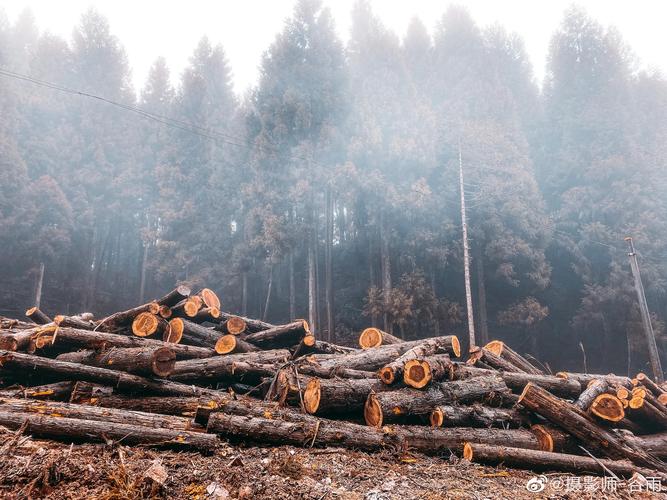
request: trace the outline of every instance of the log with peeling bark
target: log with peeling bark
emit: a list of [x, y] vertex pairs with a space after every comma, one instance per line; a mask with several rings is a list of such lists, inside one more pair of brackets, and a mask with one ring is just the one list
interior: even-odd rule
[[[403, 371], [405, 363], [412, 360], [417, 360], [438, 354], [450, 354], [456, 357], [460, 357], [460, 345], [457, 336], [444, 336], [427, 339], [408, 350], [392, 362], [387, 364], [380, 369], [378, 373], [379, 379], [389, 386], [403, 377]], [[424, 378], [421, 375], [420, 380]]]
[[342, 368], [330, 369], [325, 369], [315, 365], [306, 363], [307, 364], [298, 364], [298, 372], [304, 375], [315, 376], [320, 378], [359, 379], [376, 379], [378, 375], [374, 372]]
[[377, 328], [371, 327], [363, 330], [359, 337], [359, 346], [363, 349], [378, 347], [381, 345], [395, 344], [403, 342], [403, 340]]
[[236, 336], [231, 334], [224, 334], [215, 342], [215, 351], [219, 354], [243, 353], [254, 352], [260, 350], [255, 345], [251, 344]]
[[60, 377], [64, 380], [81, 380], [112, 385], [122, 391], [127, 391], [144, 394], [149, 393], [166, 395], [189, 396], [195, 396], [207, 394], [220, 395], [218, 391], [195, 386], [187, 385], [163, 379], [151, 379], [120, 371], [116, 371], [77, 363], [71, 363], [27, 354], [4, 351], [0, 351], [0, 374], [8, 370], [16, 373], [20, 371], [27, 372], [34, 370], [47, 374]]
[[150, 302], [145, 304], [135, 307], [125, 311], [117, 312], [100, 321], [99, 328], [103, 330], [114, 330], [132, 324], [136, 317], [143, 313], [148, 313], [151, 315], [158, 315], [160, 311], [160, 305], [156, 302]]
[[512, 428], [529, 427], [531, 423], [530, 418], [527, 413], [521, 411], [515, 408], [496, 408], [476, 403], [471, 405], [442, 405], [433, 409], [429, 415], [429, 421], [432, 427], [481, 427], [486, 428], [491, 427]]
[[489, 366], [496, 370], [507, 372], [515, 372], [526, 373], [525, 371], [517, 367], [507, 360], [495, 354], [486, 348], [477, 346], [473, 346], [470, 351], [470, 355], [467, 364], [471, 365], [471, 366], [484, 364]]
[[23, 398], [68, 401], [75, 385], [74, 381], [65, 381], [45, 385], [29, 387], [9, 387], [4, 389], [0, 389], [0, 398]]
[[424, 391], [409, 388], [373, 393], [369, 394], [364, 406], [364, 417], [368, 426], [380, 427], [386, 423], [401, 422], [408, 418], [420, 415], [430, 415], [431, 411], [439, 406], [454, 404], [461, 404], [485, 401], [502, 404], [510, 391], [500, 378], [487, 377], [432, 385], [428, 390]]
[[165, 306], [170, 308], [178, 303], [183, 300], [187, 299], [191, 295], [191, 290], [188, 286], [184, 285], [178, 285], [175, 289], [171, 291], [161, 298], [156, 301], [160, 306]]
[[200, 347], [206, 347], [215, 349], [217, 342], [222, 335], [218, 332], [211, 328], [206, 327], [182, 318], [175, 318], [169, 321], [169, 328], [163, 332], [163, 340], [170, 343], [182, 343], [193, 345]]
[[589, 409], [597, 397], [604, 393], [611, 392], [612, 388], [612, 384], [606, 379], [596, 379], [591, 382], [583, 392], [582, 392], [574, 403], [575, 406], [585, 411]]
[[[29, 349], [33, 335], [41, 330], [33, 328], [32, 329], [8, 330], [6, 332], [0, 333], [0, 349], [3, 349], [11, 351], [25, 351]], [[56, 330], [53, 328], [45, 327], [51, 332]]]
[[555, 376], [564, 379], [578, 381], [584, 389], [594, 380], [599, 379], [607, 379], [610, 383], [625, 387], [630, 386], [630, 379], [626, 377], [618, 376], [611, 374], [604, 375], [600, 374], [588, 374], [572, 372], [557, 372]]
[[582, 390], [581, 384], [577, 381], [548, 375], [538, 375], [528, 374], [524, 372], [505, 372], [468, 366], [465, 364], [454, 362], [451, 371], [451, 380], [463, 380], [475, 377], [496, 376], [502, 378], [510, 389], [517, 393], [521, 393], [525, 387], [529, 382], [533, 383], [561, 397], [570, 398], [575, 398], [581, 394]]
[[545, 471], [552, 470], [564, 472], [606, 475], [610, 472], [619, 476], [630, 478], [636, 473], [640, 473], [645, 477], [659, 477], [665, 480], [667, 476], [659, 471], [639, 467], [627, 460], [596, 459], [592, 457], [510, 447], [484, 444], [465, 443], [462, 457], [472, 462], [494, 465], [501, 464], [512, 467], [527, 469], [535, 471]]
[[243, 336], [243, 340], [263, 349], [282, 348], [290, 347], [300, 343], [304, 337], [312, 336], [307, 320], [297, 320], [284, 325], [275, 326], [272, 328], [249, 334]]
[[84, 330], [95, 330], [96, 326], [97, 326], [95, 322], [89, 319], [85, 319], [79, 316], [74, 316], [58, 315], [54, 317], [54, 323], [59, 327], [63, 327], [74, 328]]
[[535, 366], [522, 356], [514, 351], [503, 342], [498, 340], [496, 340], [488, 343], [484, 348], [497, 356], [506, 360], [524, 372], [539, 375], [544, 375], [543, 371]]
[[583, 442], [604, 453], [611, 458], [620, 459], [625, 458], [640, 466], [666, 472], [667, 468], [665, 463], [643, 450], [637, 449], [631, 446], [621, 437], [602, 427], [595, 422], [585, 413], [574, 405], [560, 399], [536, 385], [529, 383], [524, 390], [519, 401], [522, 406], [542, 416], [578, 438]]
[[37, 307], [32, 307], [27, 310], [25, 314], [30, 320], [36, 324], [41, 325], [45, 325], [54, 321], [50, 318]]
[[227, 438], [261, 443], [290, 444], [298, 446], [341, 446], [368, 451], [378, 451], [384, 449], [400, 449], [404, 448], [430, 455], [448, 454], [454, 451], [462, 452], [464, 442], [494, 443], [539, 450], [539, 442], [531, 431], [519, 429], [486, 429], [464, 428], [435, 429], [424, 426], [398, 426], [382, 429], [377, 429], [344, 421], [326, 419], [301, 415], [293, 420], [231, 415], [224, 412], [211, 413], [208, 424], [208, 431], [218, 433]]
[[70, 403], [21, 399], [0, 399], [0, 407], [2, 411], [16, 413], [29, 413], [66, 418], [120, 423], [146, 427], [201, 432], [206, 430], [200, 425], [195, 423], [192, 418], [186, 418], [169, 415], [160, 415], [155, 413], [124, 409], [108, 408]]
[[93, 331], [82, 330], [70, 328], [59, 328], [56, 335], [49, 341], [58, 344], [63, 344], [75, 348], [84, 348], [98, 350], [102, 350], [114, 347], [119, 348], [152, 347], [168, 347], [175, 352], [178, 359], [209, 358], [217, 355], [214, 349], [179, 344], [167, 343], [161, 340]]
[[127, 445], [149, 445], [206, 451], [213, 451], [218, 447], [219, 441], [216, 436], [208, 433], [166, 429], [111, 422], [49, 416], [30, 413], [17, 413], [5, 411], [0, 407], [0, 424], [14, 430], [24, 427], [24, 433], [36, 436], [64, 440], [68, 442], [73, 440], [102, 442], [117, 441]]
[[164, 377], [168, 377], [173, 371], [176, 360], [176, 353], [169, 347], [138, 347], [133, 348], [112, 348], [101, 352], [93, 351], [81, 351], [61, 354], [55, 358], [58, 360], [123, 371], [140, 375]]

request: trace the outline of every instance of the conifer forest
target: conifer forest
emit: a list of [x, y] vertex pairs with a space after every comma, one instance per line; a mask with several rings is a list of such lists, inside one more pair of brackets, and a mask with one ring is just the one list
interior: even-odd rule
[[659, 352], [667, 362], [667, 79], [661, 72], [643, 66], [620, 34], [577, 7], [567, 9], [551, 39], [544, 79], [536, 77], [521, 37], [498, 25], [480, 25], [464, 7], [449, 7], [433, 25], [414, 19], [403, 37], [386, 28], [366, 0], [354, 5], [349, 40], [340, 39], [330, 11], [318, 0], [300, 0], [261, 59], [258, 82], [243, 94], [235, 92], [225, 48], [201, 38], [185, 70], [174, 75], [164, 58], [156, 59], [142, 88], [135, 87], [123, 42], [105, 17], [95, 9], [84, 12], [68, 39], [40, 30], [29, 11], [11, 21], [0, 11], [0, 315], [17, 318], [36, 303], [45, 313], [66, 315], [89, 311], [99, 318], [163, 296], [178, 285], [216, 290], [225, 310], [279, 326], [303, 317], [321, 340], [352, 347], [362, 329], [373, 326], [405, 341], [458, 334], [467, 353], [467, 321], [460, 197], [460, 169], [466, 201], [472, 299], [478, 346], [497, 338], [548, 366], [576, 372], [630, 374], [650, 371], [644, 330], [624, 237], [633, 237]]

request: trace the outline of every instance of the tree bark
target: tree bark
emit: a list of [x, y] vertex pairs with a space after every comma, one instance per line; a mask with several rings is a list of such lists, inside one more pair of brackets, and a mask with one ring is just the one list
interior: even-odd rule
[[60, 354], [56, 359], [62, 361], [77, 363], [133, 373], [139, 375], [149, 376], [168, 377], [173, 371], [176, 358], [175, 352], [170, 347], [136, 347], [134, 348], [112, 348], [103, 352], [89, 351], [82, 351]]
[[157, 302], [149, 302], [151, 303], [144, 304], [125, 311], [115, 313], [103, 319], [100, 323], [100, 328], [104, 331], [110, 330], [111, 331], [132, 324], [135, 319], [142, 313], [148, 313], [154, 315], [159, 314], [160, 306]]
[[246, 332], [250, 333], [254, 333], [270, 329], [275, 327], [276, 325], [259, 320], [246, 317], [242, 316], [238, 316], [224, 311], [220, 311], [220, 321], [228, 321], [233, 318], [236, 319], [236, 318], [240, 319], [244, 321], [246, 326]]
[[501, 379], [488, 377], [438, 384], [424, 391], [407, 388], [369, 394], [364, 409], [365, 422], [370, 426], [380, 427], [386, 423], [406, 421], [405, 419], [420, 415], [430, 415], [431, 411], [438, 406], [449, 405], [454, 403], [491, 402], [505, 402], [510, 391]]
[[187, 380], [238, 379], [237, 375], [267, 376], [274, 376], [276, 371], [275, 364], [286, 362], [289, 358], [289, 350], [274, 350], [272, 351], [261, 351], [249, 353], [233, 354], [213, 358], [181, 361], [176, 362], [174, 370], [171, 376], [172, 380]]
[[429, 417], [430, 423], [433, 427], [476, 427], [487, 428], [491, 427], [508, 428], [514, 428], [529, 427], [531, 422], [529, 416], [525, 413], [515, 408], [496, 408], [477, 403], [470, 405], [447, 405], [439, 406], [432, 410]]
[[0, 398], [25, 398], [41, 400], [57, 400], [66, 401], [70, 398], [75, 382], [69, 381], [65, 381], [45, 385], [29, 387], [19, 387], [0, 389]]
[[496, 355], [508, 361], [521, 370], [531, 374], [544, 375], [543, 371], [533, 365], [523, 357], [508, 347], [505, 343], [496, 340], [485, 345], [484, 348]]
[[215, 345], [215, 351], [219, 354], [244, 353], [255, 352], [260, 349], [249, 343], [234, 335], [226, 334], [219, 338]]
[[169, 327], [165, 332], [164, 340], [170, 343], [178, 343], [182, 342], [199, 347], [215, 349], [216, 344], [223, 335], [212, 328], [208, 328], [182, 318], [175, 318], [169, 321]]
[[637, 465], [658, 470], [664, 472], [667, 468], [666, 464], [642, 450], [637, 450], [628, 445], [624, 440], [606, 429], [601, 427], [577, 407], [554, 396], [547, 391], [529, 382], [525, 388], [518, 402], [524, 407], [537, 413], [580, 439], [583, 443], [588, 443], [611, 458], [627, 458]]
[[403, 381], [405, 385], [418, 389], [424, 388], [433, 381], [437, 382], [449, 379], [453, 365], [448, 354], [440, 354], [418, 359], [413, 359], [406, 362], [403, 368]]
[[302, 380], [300, 385], [303, 392], [303, 403], [305, 411], [310, 414], [326, 415], [361, 412], [363, 408], [368, 395], [372, 391], [381, 391], [385, 389], [380, 382], [375, 379], [327, 379], [311, 378], [309, 381]]
[[638, 472], [646, 477], [660, 477], [664, 480], [667, 476], [654, 470], [636, 467], [631, 461], [621, 460], [598, 459], [586, 456], [582, 456], [501, 446], [465, 443], [463, 457], [470, 461], [494, 465], [502, 463], [507, 466], [527, 469], [535, 471], [550, 470], [580, 474], [584, 473], [591, 474], [607, 475], [609, 471], [617, 475], [629, 478]]
[[404, 364], [411, 360], [417, 360], [437, 354], [447, 353], [457, 357], [460, 356], [460, 345], [457, 336], [445, 336], [441, 337], [436, 337], [424, 340], [419, 344], [411, 348], [392, 362], [387, 364], [379, 370], [378, 375], [381, 381], [388, 385], [390, 385], [402, 378]]
[[216, 436], [205, 433], [166, 429], [160, 429], [130, 424], [39, 415], [28, 413], [15, 413], [0, 409], [0, 424], [14, 430], [25, 427], [25, 433], [40, 437], [51, 438], [70, 441], [74, 440], [108, 442], [109, 440], [120, 441], [127, 445], [153, 445], [162, 447], [189, 448], [204, 451], [212, 451], [220, 444]]
[[242, 339], [263, 349], [280, 348], [290, 347], [299, 343], [304, 337], [312, 335], [310, 330], [309, 323], [304, 320], [298, 320], [285, 325], [275, 326], [269, 329], [250, 334], [244, 336]]
[[44, 325], [53, 322], [53, 320], [40, 310], [38, 305], [27, 310], [25, 314], [32, 321], [36, 324], [40, 325]]
[[471, 365], [477, 364], [480, 362], [492, 367], [492, 368], [506, 372], [517, 372], [526, 373], [525, 371], [517, 367], [505, 359], [482, 347], [474, 346], [470, 350], [470, 355], [467, 363]]

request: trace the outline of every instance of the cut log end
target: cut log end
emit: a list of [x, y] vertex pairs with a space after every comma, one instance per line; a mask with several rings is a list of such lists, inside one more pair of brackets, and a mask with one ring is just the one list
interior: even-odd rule
[[537, 424], [530, 427], [530, 429], [538, 441], [539, 446], [539, 450], [551, 452], [554, 450], [554, 440], [551, 434], [547, 428], [542, 425]]
[[393, 369], [389, 366], [385, 366], [378, 371], [378, 376], [381, 381], [386, 384], [389, 385], [393, 384], [395, 380], [395, 374]]
[[187, 317], [195, 317], [202, 306], [202, 301], [199, 297], [195, 296], [193, 297], [189, 297], [185, 302], [183, 306], [183, 310]]
[[221, 303], [217, 295], [211, 290], [207, 288], [203, 288], [200, 293], [201, 298], [206, 307], [213, 308], [220, 310], [221, 306]]
[[428, 362], [423, 360], [410, 360], [405, 363], [403, 376], [404, 383], [409, 386], [420, 389], [426, 386], [432, 380], [432, 374], [430, 366]]
[[644, 398], [637, 396], [635, 396], [630, 399], [628, 403], [628, 407], [631, 409], [637, 409], [641, 408], [644, 404]]
[[664, 393], [659, 396], [658, 397], [658, 402], [659, 402], [664, 405], [667, 405], [667, 393]]
[[445, 414], [443, 410], [438, 407], [431, 412], [429, 416], [429, 420], [431, 427], [441, 427], [444, 423], [445, 418]]
[[144, 337], [149, 336], [156, 332], [159, 326], [159, 321], [155, 314], [148, 312], [143, 312], [136, 317], [132, 323], [132, 330], [133, 334], [140, 337]]
[[160, 307], [158, 303], [154, 301], [154, 302], [149, 303], [148, 308], [148, 312], [154, 315], [155, 315], [159, 314], [160, 310]]
[[241, 318], [236, 316], [232, 316], [227, 320], [225, 325], [228, 333], [232, 335], [238, 335], [244, 332], [247, 326], [245, 320]]
[[463, 458], [469, 461], [473, 461], [473, 449], [471, 444], [467, 442], [465, 442], [463, 448]]
[[502, 352], [504, 348], [504, 342], [497, 340], [496, 340], [489, 342], [490, 343], [483, 347], [497, 356], [501, 356]]
[[383, 420], [383, 414], [381, 406], [375, 394], [371, 392], [368, 397], [365, 403], [364, 408], [364, 416], [366, 424], [370, 426], [377, 427], [381, 427]]
[[525, 397], [526, 395], [531, 389], [533, 385], [533, 384], [529, 382], [524, 388], [520, 395], [518, 401], [517, 399], [517, 403], [521, 403]]
[[314, 335], [310, 334], [309, 334], [305, 336], [304, 336], [302, 340], [303, 345], [307, 347], [311, 347], [315, 346], [316, 342], [316, 339]]
[[161, 377], [168, 377], [174, 370], [176, 360], [176, 356], [174, 351], [166, 347], [162, 347], [155, 350], [153, 354], [152, 369], [154, 374]]
[[170, 343], [179, 344], [182, 339], [184, 328], [184, 324], [182, 319], [178, 318], [175, 318], [171, 320], [170, 319], [168, 327], [165, 331], [163, 335], [163, 341]]
[[162, 318], [167, 319], [169, 319], [172, 315], [172, 311], [170, 307], [165, 305], [161, 305], [163, 306], [159, 306], [159, 314]]
[[359, 344], [362, 349], [366, 349], [375, 347], [379, 347], [382, 343], [382, 334], [380, 330], [374, 327], [370, 327], [363, 330], [359, 337]]
[[304, 391], [303, 396], [304, 409], [310, 414], [315, 414], [320, 406], [321, 396], [321, 384], [319, 379], [314, 378], [309, 380]]
[[590, 408], [591, 413], [592, 413], [598, 417], [611, 422], [617, 422], [623, 419], [625, 415], [622, 403], [615, 395], [603, 393], [596, 397]]
[[630, 397], [630, 391], [624, 387], [620, 387], [616, 389], [616, 396], [620, 399], [624, 400], [625, 399], [629, 399]]
[[215, 344], [215, 352], [222, 355], [232, 353], [236, 348], [237, 341], [235, 335], [224, 335], [218, 339]]
[[457, 336], [452, 336], [452, 351], [455, 357], [460, 357], [461, 355], [461, 348], [460, 343]]

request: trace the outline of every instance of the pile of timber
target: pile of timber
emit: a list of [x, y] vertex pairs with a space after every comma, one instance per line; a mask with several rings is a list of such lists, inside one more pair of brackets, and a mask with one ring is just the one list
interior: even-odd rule
[[218, 296], [208, 288], [194, 294], [184, 285], [157, 300], [98, 319], [91, 314], [49, 316], [35, 307], [25, 312], [29, 321], [0, 318], [0, 426], [42, 438], [175, 447], [214, 452], [221, 438], [236, 442], [305, 446], [340, 446], [368, 451], [403, 450], [447, 457], [456, 454], [471, 461], [534, 469], [667, 478], [667, 388], [641, 373], [632, 379], [620, 376], [562, 372], [553, 376], [500, 341], [472, 348], [464, 361], [458, 339], [452, 335], [406, 341], [375, 328], [364, 329], [355, 348], [318, 340], [305, 320], [296, 319], [280, 326], [223, 312]]

